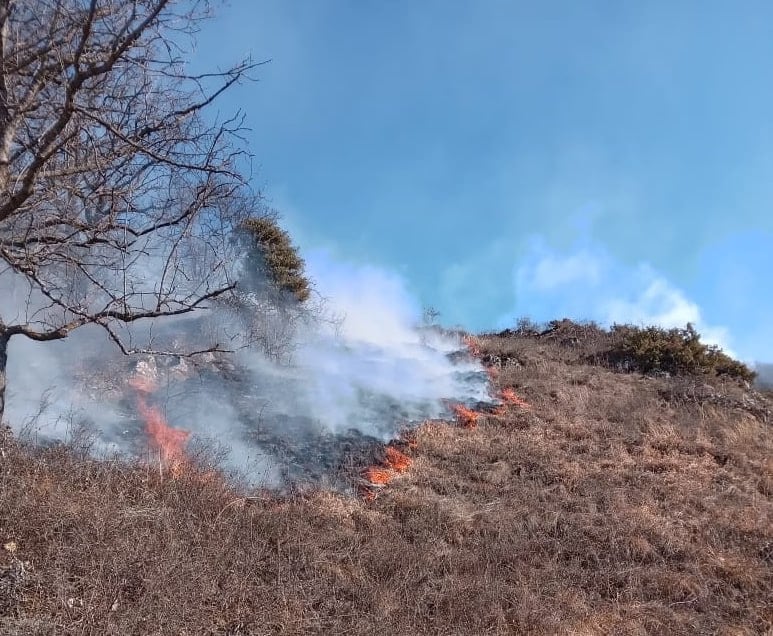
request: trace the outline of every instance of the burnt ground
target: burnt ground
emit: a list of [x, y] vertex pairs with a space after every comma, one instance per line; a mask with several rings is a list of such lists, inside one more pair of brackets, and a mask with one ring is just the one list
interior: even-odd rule
[[196, 466], [176, 478], [141, 463], [91, 460], [76, 447], [31, 448], [5, 435], [0, 443], [0, 634], [484, 634], [764, 634], [773, 631], [773, 437], [770, 396], [733, 381], [704, 377], [656, 377], [620, 371], [602, 363], [606, 335], [591, 328], [570, 334], [510, 333], [479, 338], [481, 357], [497, 369], [497, 388], [513, 388], [532, 408], [510, 407], [501, 415], [483, 415], [473, 430], [433, 420], [415, 429], [411, 469], [395, 478], [372, 502], [318, 487], [281, 495], [265, 491], [242, 493], [210, 472], [205, 453]]
[[[148, 388], [142, 393], [144, 402], [158, 410], [172, 427], [190, 431], [189, 447], [194, 454], [217, 455], [223, 468], [240, 483], [263, 485], [268, 481], [274, 490], [284, 494], [319, 486], [347, 493], [355, 493], [353, 486], [363, 468], [379, 460], [386, 442], [400, 435], [400, 431], [413, 429], [430, 416], [453, 417], [454, 400], [445, 400], [440, 409], [434, 402], [399, 403], [391, 396], [359, 390], [356, 409], [349, 409], [365, 421], [368, 434], [356, 427], [362, 420], [332, 431], [315, 417], [294, 413], [292, 404], [285, 403], [274, 409], [272, 397], [290, 395], [301, 388], [292, 377], [274, 378], [269, 374], [253, 374], [226, 355], [204, 356], [198, 359], [146, 355], [130, 358], [95, 358], [84, 360], [75, 374], [82, 393], [95, 401], [102, 400], [114, 405], [122, 424], [103, 429], [86, 417], [71, 423], [81, 444], [88, 438], [117, 445], [125, 455], [151, 460], [159, 454], [149, 442], [142, 417], [137, 407], [137, 391], [131, 387], [132, 378], [140, 377]], [[471, 370], [469, 363], [475, 360], [464, 346], [447, 356], [452, 364], [461, 363], [454, 373], [460, 383], [482, 388], [488, 380], [481, 366]], [[228, 412], [218, 421], [202, 428], [199, 410], [204, 402]], [[499, 403], [466, 400], [464, 404], [476, 409], [491, 410]], [[37, 445], [57, 445], [60, 441], [35, 435]], [[237, 452], [233, 461], [228, 458], [234, 448]], [[218, 425], [227, 417], [227, 426]], [[244, 457], [255, 460], [253, 466]]]

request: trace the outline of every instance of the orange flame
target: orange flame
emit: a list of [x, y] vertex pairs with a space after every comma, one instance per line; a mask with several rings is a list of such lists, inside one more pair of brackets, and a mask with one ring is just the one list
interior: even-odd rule
[[393, 446], [388, 446], [386, 449], [386, 454], [385, 465], [399, 473], [403, 473], [408, 469], [412, 462], [410, 458]]
[[[360, 495], [366, 502], [370, 502], [376, 499], [378, 495], [377, 489], [390, 483], [398, 474], [403, 473], [408, 470], [412, 462], [411, 458], [406, 455], [395, 447], [390, 445], [386, 447], [384, 459], [380, 464], [366, 468], [362, 473], [363, 479], [369, 483], [360, 485], [358, 490]], [[410, 435], [410, 439], [415, 440], [415, 433], [404, 433], [403, 437]]]
[[148, 403], [146, 396], [156, 390], [156, 384], [153, 380], [138, 374], [129, 379], [128, 383], [137, 393], [136, 401], [138, 410], [145, 424], [145, 431], [152, 445], [159, 450], [163, 463], [170, 467], [174, 475], [179, 474], [185, 465], [186, 461], [185, 447], [190, 435], [189, 431], [172, 427], [167, 423], [166, 419], [159, 408]]
[[476, 428], [480, 413], [466, 407], [461, 404], [455, 404], [452, 408], [460, 424], [466, 428], [471, 429]]
[[515, 391], [511, 388], [506, 388], [501, 391], [500, 395], [502, 400], [507, 404], [522, 407], [520, 408], [530, 409], [531, 405], [516, 395]]
[[161, 411], [156, 407], [150, 405], [142, 398], [138, 398], [137, 404], [139, 412], [145, 422], [145, 430], [153, 445], [160, 450], [163, 461], [173, 467], [179, 468], [185, 461], [185, 446], [190, 435], [189, 431], [174, 428], [168, 425]]
[[386, 485], [394, 478], [395, 472], [388, 468], [382, 468], [373, 466], [364, 471], [363, 475], [366, 480], [372, 484], [377, 485]]

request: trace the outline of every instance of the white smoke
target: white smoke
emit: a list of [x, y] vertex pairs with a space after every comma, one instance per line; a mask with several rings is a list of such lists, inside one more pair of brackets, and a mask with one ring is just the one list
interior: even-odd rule
[[[310, 258], [309, 271], [325, 300], [323, 306], [304, 313], [293, 309], [265, 315], [266, 333], [291, 334], [289, 342], [279, 341], [286, 356], [266, 355], [266, 346], [245, 347], [226, 357], [195, 359], [145, 358], [159, 386], [152, 398], [171, 426], [189, 430], [195, 438], [221, 446], [227, 451], [226, 466], [248, 473], [252, 481], [275, 484], [294, 472], [293, 464], [314, 463], [314, 453], [335, 454], [343, 439], [363, 437], [387, 441], [405, 425], [447, 414], [447, 401], [468, 403], [488, 399], [486, 375], [476, 361], [451, 354], [464, 348], [458, 338], [420, 327], [421, 310], [398, 276], [377, 268], [340, 263], [323, 253]], [[98, 327], [83, 327], [64, 340], [42, 343], [15, 336], [10, 343], [6, 418], [14, 429], [31, 428], [40, 439], [65, 439], [75, 423], [86, 421], [96, 433], [98, 449], [138, 452], [142, 428], [127, 381], [136, 362], [121, 355]], [[188, 341], [192, 334], [208, 333], [226, 343], [238, 336], [241, 325], [228, 310], [186, 318], [134, 325], [127, 331], [137, 343], [152, 334], [159, 342]], [[3, 295], [0, 313], [6, 319], [21, 311], [16, 307], [23, 295]]]
[[754, 369], [757, 374], [756, 384], [759, 388], [768, 389], [768, 390], [773, 389], [773, 363], [761, 363], [759, 362], [754, 365]]
[[[519, 303], [519, 312], [530, 309], [530, 317], [539, 320], [548, 320], [557, 316], [570, 316], [580, 319], [594, 320], [606, 326], [618, 324], [655, 325], [666, 328], [684, 327], [688, 322], [694, 324], [704, 343], [718, 346], [731, 357], [737, 357], [732, 346], [731, 334], [725, 326], [715, 324], [707, 320], [702, 307], [685, 292], [648, 263], [630, 266], [618, 260], [602, 245], [588, 237], [580, 236], [574, 246], [565, 251], [554, 248], [542, 237], [532, 237], [528, 251], [515, 270], [515, 290]], [[512, 325], [512, 314], [501, 321]]]

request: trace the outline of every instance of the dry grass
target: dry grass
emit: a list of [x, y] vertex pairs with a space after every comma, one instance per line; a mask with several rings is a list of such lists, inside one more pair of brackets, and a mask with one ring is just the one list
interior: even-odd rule
[[36, 453], [4, 437], [0, 462], [0, 545], [15, 542], [15, 550], [0, 549], [0, 632], [11, 634], [452, 634], [517, 633], [570, 634], [763, 634], [773, 629], [773, 433], [764, 411], [771, 403], [737, 385], [621, 374], [585, 363], [595, 344], [495, 336], [480, 338], [481, 355], [499, 359], [498, 388], [513, 388], [532, 408], [510, 405], [503, 416], [481, 415], [474, 430], [439, 422], [426, 422], [412, 437], [411, 465], [369, 502], [319, 490], [277, 500], [265, 492], [245, 499], [202, 469], [172, 480], [142, 465], [89, 461], [61, 448]]

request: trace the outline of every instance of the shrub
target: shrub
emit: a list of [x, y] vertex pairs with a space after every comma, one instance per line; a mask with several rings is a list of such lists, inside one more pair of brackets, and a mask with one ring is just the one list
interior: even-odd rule
[[515, 330], [514, 331], [517, 335], [528, 336], [535, 336], [540, 333], [541, 327], [539, 323], [527, 317], [520, 317], [517, 321]]
[[689, 322], [684, 329], [678, 328], [666, 329], [654, 326], [643, 328], [626, 325], [615, 325], [612, 330], [613, 336], [617, 336], [617, 344], [608, 352], [607, 359], [617, 366], [646, 373], [657, 372], [665, 372], [676, 375], [701, 374], [732, 377], [751, 382], [756, 374], [744, 364], [731, 358], [717, 346], [704, 344], [700, 340], [700, 335]]
[[300, 302], [307, 301], [311, 292], [311, 284], [304, 271], [305, 264], [292, 242], [288, 233], [280, 227], [273, 217], [251, 217], [242, 223], [247, 239], [249, 269], [253, 272], [263, 272], [278, 289], [292, 294]]

